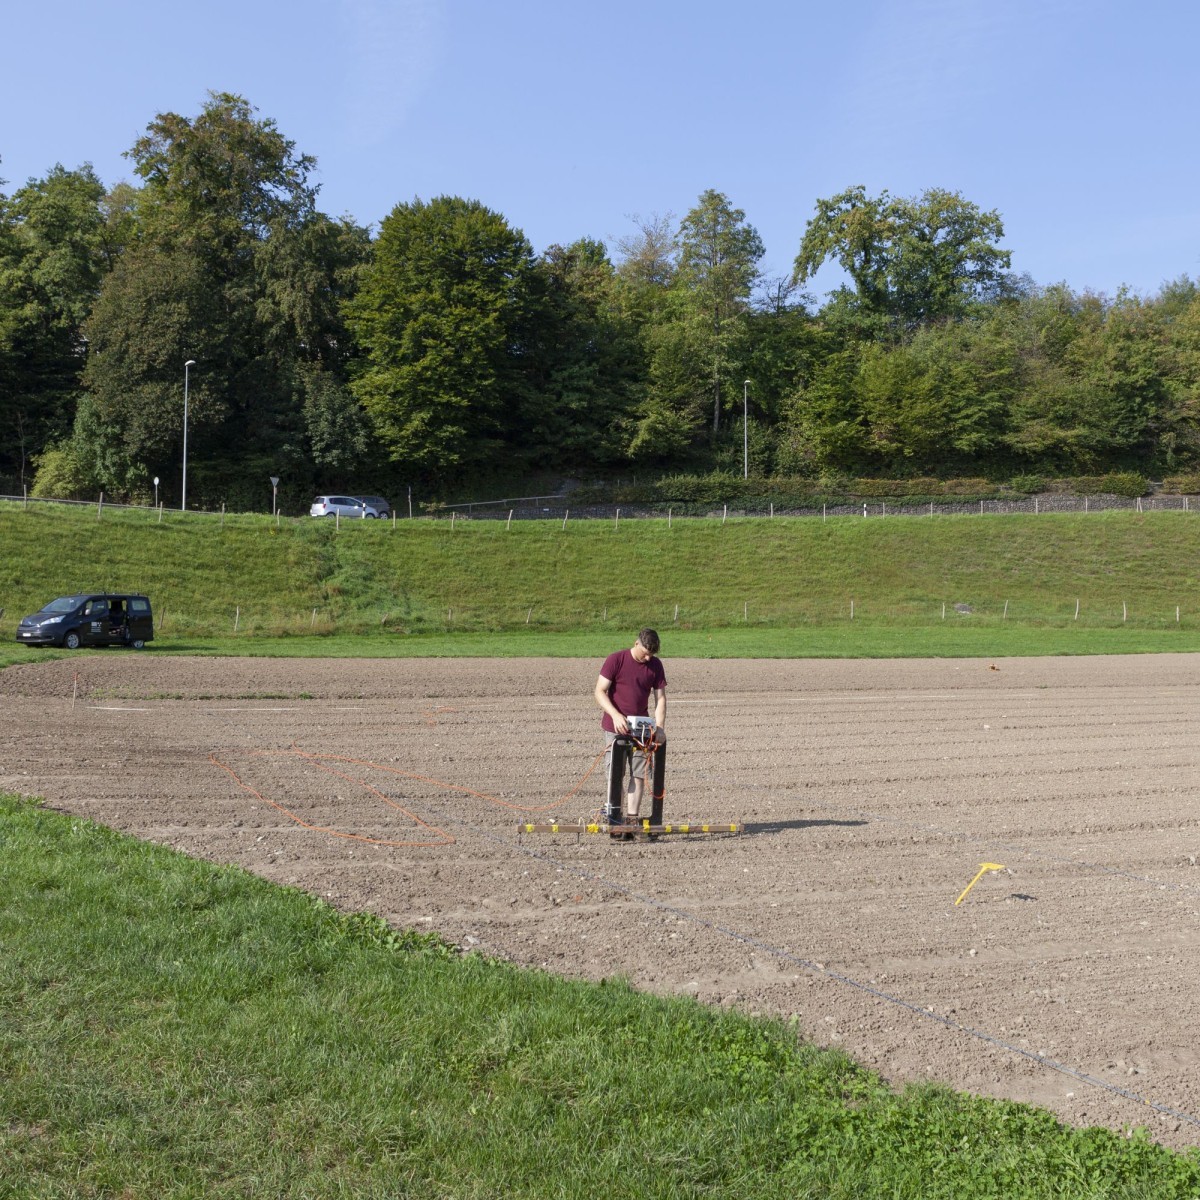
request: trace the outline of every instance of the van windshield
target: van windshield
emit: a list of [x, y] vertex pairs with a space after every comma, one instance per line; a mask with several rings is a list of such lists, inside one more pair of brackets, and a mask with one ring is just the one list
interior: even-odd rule
[[80, 603], [81, 597], [77, 596], [68, 596], [56, 599], [45, 606], [42, 611], [52, 613], [68, 613], [74, 611]]

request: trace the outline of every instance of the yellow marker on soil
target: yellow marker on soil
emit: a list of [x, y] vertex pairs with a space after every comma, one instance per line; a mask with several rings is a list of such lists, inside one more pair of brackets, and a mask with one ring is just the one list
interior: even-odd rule
[[986, 872], [1005, 869], [1003, 864], [990, 863], [986, 862], [980, 864], [980, 869], [972, 880], [955, 901], [956, 906], [962, 902], [973, 887]]

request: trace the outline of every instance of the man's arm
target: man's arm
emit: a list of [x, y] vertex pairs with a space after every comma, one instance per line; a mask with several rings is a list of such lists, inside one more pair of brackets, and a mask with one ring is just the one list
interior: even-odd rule
[[654, 714], [655, 725], [660, 728], [665, 727], [666, 701], [666, 692], [665, 688], [654, 688], [655, 705]]
[[597, 704], [612, 718], [615, 732], [623, 735], [628, 733], [628, 725], [623, 714], [622, 715], [612, 702], [609, 696], [609, 692], [612, 686], [612, 681], [601, 674], [598, 677], [594, 693]]

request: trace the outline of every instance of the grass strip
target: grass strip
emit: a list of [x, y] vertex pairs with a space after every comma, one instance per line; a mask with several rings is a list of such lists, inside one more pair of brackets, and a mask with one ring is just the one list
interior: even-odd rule
[[1181, 1200], [1200, 1192], [1200, 1154], [1173, 1154], [1143, 1135], [1064, 1128], [1047, 1112], [921, 1085], [899, 1094], [841, 1054], [811, 1048], [786, 1024], [637, 993], [619, 980], [585, 985], [456, 951], [432, 936], [396, 931], [369, 914], [342, 914], [301, 891], [277, 887], [238, 869], [201, 862], [6, 795], [0, 807], [0, 1195], [37, 1198], [164, 1197], [711, 1197], [1082, 1198]]
[[1026, 629], [1032, 642], [1075, 653], [1089, 632], [1129, 636], [1128, 645], [1195, 645], [1200, 631], [1200, 513], [1137, 512], [876, 519], [716, 519], [562, 522], [427, 521], [333, 523], [319, 520], [172, 514], [161, 523], [147, 512], [0, 504], [0, 639], [12, 637], [17, 619], [59, 594], [102, 588], [145, 591], [154, 601], [159, 633], [180, 642], [364, 636], [398, 644], [414, 637], [592, 633], [621, 639], [646, 624], [674, 633], [788, 634], [800, 652], [864, 656], [893, 653], [911, 637], [926, 643], [1008, 645]]
[[[668, 659], [781, 658], [979, 658], [1200, 652], [1200, 629], [1183, 631], [1130, 628], [1030, 628], [1016, 623], [939, 626], [878, 627], [862, 621], [853, 628], [779, 629], [762, 628], [662, 629], [663, 653]], [[143, 652], [116, 648], [73, 652], [0, 643], [0, 667], [65, 657], [78, 659], [88, 653], [311, 658], [388, 658], [551, 657], [601, 659], [615, 647], [632, 641], [637, 628], [615, 628], [605, 631], [504, 631], [492, 633], [427, 634], [401, 637], [365, 633], [310, 637], [250, 635], [231, 637], [161, 637]]]

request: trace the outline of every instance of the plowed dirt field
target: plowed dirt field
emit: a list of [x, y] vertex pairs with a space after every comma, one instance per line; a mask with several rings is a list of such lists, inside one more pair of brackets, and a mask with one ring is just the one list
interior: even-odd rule
[[[796, 1018], [805, 1036], [846, 1050], [896, 1083], [918, 1078], [1046, 1106], [1073, 1124], [1146, 1125], [1166, 1145], [1200, 1145], [1200, 658], [1188, 656], [855, 662], [665, 660], [668, 682], [667, 820], [745, 822], [745, 833], [616, 843], [601, 835], [517, 834], [520, 821], [595, 817], [604, 792], [599, 768], [577, 788], [602, 745], [592, 691], [599, 663], [579, 660], [213, 660], [108, 651], [0, 671], [0, 789], [44, 796], [50, 805], [213, 861], [240, 864], [260, 875], [520, 963], [589, 979], [621, 974], [644, 989]], [[984, 863], [995, 864], [960, 903], [954, 903]]]

